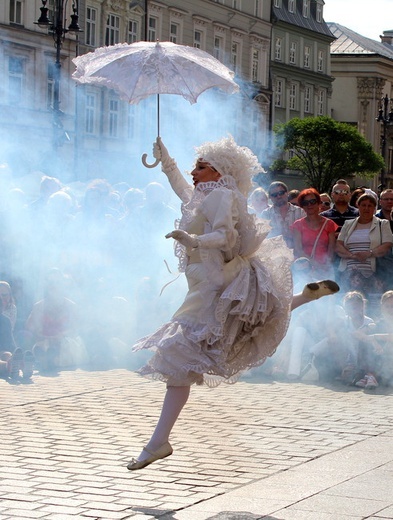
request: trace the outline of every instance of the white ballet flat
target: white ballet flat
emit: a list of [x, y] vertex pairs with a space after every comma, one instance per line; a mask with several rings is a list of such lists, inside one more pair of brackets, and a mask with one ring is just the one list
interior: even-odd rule
[[340, 289], [339, 285], [335, 282], [331, 280], [325, 280], [317, 282], [312, 282], [306, 285], [303, 290], [302, 294], [309, 300], [316, 300], [324, 296], [325, 296], [337, 293]]
[[144, 450], [150, 454], [150, 456], [143, 460], [132, 459], [127, 466], [127, 470], [136, 470], [141, 469], [149, 465], [157, 460], [165, 458], [171, 455], [173, 451], [172, 447], [169, 442], [166, 442], [155, 451], [154, 452], [150, 450], [145, 447]]

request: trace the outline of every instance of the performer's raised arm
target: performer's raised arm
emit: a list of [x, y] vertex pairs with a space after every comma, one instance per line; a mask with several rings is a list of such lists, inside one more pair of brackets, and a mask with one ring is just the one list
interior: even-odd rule
[[161, 169], [167, 176], [172, 188], [178, 197], [184, 202], [188, 201], [187, 191], [193, 188], [184, 178], [179, 169], [175, 160], [169, 156], [168, 150], [162, 142], [161, 138], [157, 137], [153, 147], [153, 156], [157, 159], [161, 161]]

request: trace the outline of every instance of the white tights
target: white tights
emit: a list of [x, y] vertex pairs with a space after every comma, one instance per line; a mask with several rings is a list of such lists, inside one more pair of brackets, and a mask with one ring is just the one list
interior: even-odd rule
[[[151, 451], [155, 451], [166, 442], [168, 442], [169, 436], [176, 421], [182, 409], [187, 402], [190, 392], [190, 386], [169, 386], [168, 385], [161, 412], [160, 417], [150, 440], [146, 446]], [[145, 460], [150, 454], [143, 449], [137, 460]]]
[[[164, 400], [159, 420], [151, 438], [146, 447], [151, 451], [155, 451], [169, 440], [169, 436], [176, 421], [182, 409], [187, 402], [190, 392], [190, 386], [168, 386]], [[301, 293], [293, 296], [291, 310], [292, 310], [310, 301], [311, 300]], [[141, 454], [139, 455], [138, 460], [144, 460], [150, 456], [149, 452], [142, 450]]]

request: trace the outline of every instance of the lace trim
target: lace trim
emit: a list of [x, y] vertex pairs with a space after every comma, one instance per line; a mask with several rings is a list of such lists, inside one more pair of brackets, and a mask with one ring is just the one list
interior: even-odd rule
[[175, 318], [150, 336], [140, 340], [135, 349], [158, 349], [158, 353], [151, 358], [147, 365], [139, 371], [143, 375], [169, 382], [177, 381], [215, 386], [223, 382], [234, 383], [245, 370], [263, 363], [267, 357], [272, 355], [286, 333], [290, 317], [290, 304], [292, 297], [292, 281], [290, 271], [292, 257], [282, 240], [266, 240], [262, 256], [267, 258], [266, 263], [256, 256], [249, 261], [243, 260], [243, 267], [240, 272], [224, 291], [204, 304], [204, 312], [199, 316], [197, 326], [193, 314], [190, 319], [185, 315], [179, 320]]
[[236, 183], [233, 177], [229, 176], [222, 176], [219, 180], [215, 181], [211, 181], [203, 182], [199, 183], [195, 188], [196, 191], [199, 191], [204, 193], [212, 191], [214, 189], [221, 187], [225, 187], [235, 191], [239, 191], [237, 187]]
[[[235, 180], [230, 176], [223, 176], [217, 181], [210, 181], [198, 184], [195, 188], [190, 198], [187, 202], [182, 204], [182, 218], [177, 223], [177, 228], [182, 229], [187, 231], [205, 197], [213, 190], [219, 188], [225, 188], [229, 189], [235, 193], [235, 198], [239, 215], [239, 220], [237, 225], [237, 229], [239, 233], [239, 239], [232, 252], [232, 258], [238, 254], [244, 257], [250, 257], [257, 251], [261, 244], [268, 234], [271, 228], [268, 222], [257, 219], [256, 216], [248, 213], [247, 200], [238, 189]], [[187, 265], [188, 259], [186, 248], [176, 241], [174, 248], [175, 255], [178, 259], [179, 263], [179, 271], [184, 272]], [[208, 262], [213, 259], [212, 253], [203, 250], [202, 255], [202, 261]]]

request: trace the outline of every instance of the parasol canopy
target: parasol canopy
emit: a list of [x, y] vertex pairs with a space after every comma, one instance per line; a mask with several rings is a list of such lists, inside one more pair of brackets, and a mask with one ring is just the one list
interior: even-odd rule
[[[93, 52], [72, 59], [77, 68], [72, 76], [78, 83], [105, 86], [115, 91], [121, 99], [131, 104], [135, 104], [152, 95], [157, 95], [157, 132], [159, 136], [159, 94], [173, 94], [182, 96], [192, 104], [196, 102], [199, 95], [208, 89], [216, 87], [227, 93], [233, 93], [239, 91], [239, 87], [233, 79], [234, 73], [218, 60], [206, 52], [198, 48], [180, 45], [170, 42], [147, 42], [142, 41], [129, 44], [123, 43], [97, 49]], [[157, 162], [149, 167], [156, 167]]]

